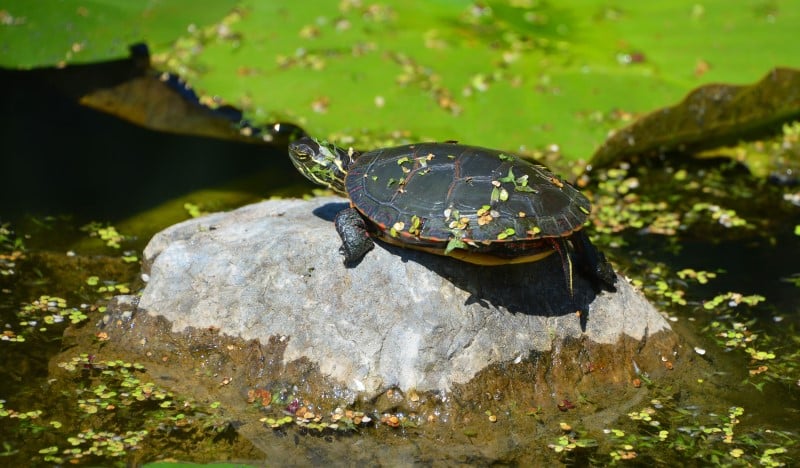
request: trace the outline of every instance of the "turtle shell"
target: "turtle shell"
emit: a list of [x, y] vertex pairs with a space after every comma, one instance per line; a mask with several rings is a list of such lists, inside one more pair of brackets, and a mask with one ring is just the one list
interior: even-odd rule
[[583, 227], [592, 207], [584, 195], [543, 166], [531, 163], [507, 152], [452, 143], [424, 143], [370, 151], [359, 156], [348, 169], [345, 185], [353, 206], [373, 225], [373, 230], [386, 239], [396, 244], [428, 250], [443, 249], [454, 239], [461, 240], [464, 249], [509, 257], [528, 255], [539, 250], [552, 251], [552, 238], [567, 237]]

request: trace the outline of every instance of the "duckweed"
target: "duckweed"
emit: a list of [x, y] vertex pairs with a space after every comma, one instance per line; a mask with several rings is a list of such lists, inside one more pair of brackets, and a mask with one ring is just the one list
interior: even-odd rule
[[700, 284], [707, 284], [709, 280], [717, 277], [717, 274], [715, 272], [701, 271], [696, 271], [692, 269], [683, 269], [676, 273], [679, 278], [684, 279], [691, 279], [695, 280]]
[[746, 296], [735, 292], [728, 292], [716, 296], [708, 301], [704, 302], [703, 307], [709, 310], [717, 308], [724, 304], [728, 307], [735, 307], [742, 303], [752, 307], [764, 301], [766, 297], [758, 295], [750, 295]]
[[[181, 399], [150, 381], [142, 380], [147, 371], [142, 364], [112, 359], [106, 360], [84, 353], [59, 363], [57, 367], [74, 376], [77, 386], [63, 394], [67, 400], [71, 399], [92, 428], [101, 425], [105, 430], [84, 429], [73, 435], [60, 433], [64, 425], [59, 421], [51, 421], [39, 430], [55, 431], [54, 436], [63, 435], [63, 442], [40, 449], [39, 453], [44, 461], [57, 464], [94, 462], [109, 457], [127, 457], [130, 451], [139, 448], [147, 437], [160, 432], [181, 430], [188, 434], [216, 431], [225, 424], [217, 415], [219, 401], [204, 407], [189, 400]], [[31, 418], [42, 417], [42, 411], [21, 413], [5, 409], [0, 401], [0, 416]]]
[[196, 218], [207, 214], [207, 212], [203, 211], [199, 205], [187, 202], [183, 206], [183, 207], [191, 218]]
[[548, 444], [548, 447], [556, 453], [571, 452], [577, 449], [581, 449], [593, 447], [596, 447], [598, 444], [596, 440], [587, 438], [574, 438], [568, 435], [563, 435], [558, 437], [554, 443]]
[[35, 332], [46, 332], [49, 326], [60, 324], [67, 322], [74, 324], [84, 322], [88, 317], [85, 309], [87, 305], [81, 305], [82, 308], [68, 307], [66, 299], [56, 296], [42, 295], [37, 299], [29, 303], [23, 304], [17, 313], [18, 325], [22, 327], [22, 331], [16, 332], [6, 329], [0, 339], [1, 341], [18, 342], [25, 342], [25, 336]]
[[640, 457], [649, 457], [668, 447], [672, 450], [689, 454], [697, 461], [703, 464], [725, 465], [734, 463], [734, 459], [744, 460], [752, 464], [769, 459], [769, 466], [782, 466], [786, 461], [771, 456], [787, 453], [785, 446], [768, 453], [759, 451], [751, 442], [757, 439], [774, 443], [783, 441], [787, 434], [774, 431], [757, 429], [750, 433], [737, 434], [737, 428], [744, 411], [742, 407], [734, 406], [729, 408], [726, 415], [719, 415], [712, 413], [702, 414], [696, 407], [683, 408], [669, 396], [665, 395], [661, 398], [652, 400], [647, 407], [628, 413], [628, 420], [637, 426], [631, 432], [615, 427], [603, 430], [604, 440], [600, 443], [610, 443], [612, 447], [607, 455], [595, 455], [592, 459], [597, 464], [615, 463]]
[[100, 239], [104, 242], [106, 246], [116, 249], [121, 248], [121, 243], [125, 241], [127, 237], [119, 233], [115, 227], [111, 225], [106, 225], [96, 222], [92, 222], [82, 227], [81, 229], [89, 234], [90, 237], [95, 237]]
[[67, 462], [74, 464], [81, 462], [83, 458], [94, 457], [126, 457], [129, 451], [137, 448], [144, 438], [148, 435], [148, 431], [127, 431], [123, 433], [116, 433], [108, 431], [95, 431], [87, 428], [75, 436], [67, 438], [70, 447], [61, 449], [57, 446], [52, 446], [39, 450], [40, 454], [44, 455], [43, 461], [61, 464]]

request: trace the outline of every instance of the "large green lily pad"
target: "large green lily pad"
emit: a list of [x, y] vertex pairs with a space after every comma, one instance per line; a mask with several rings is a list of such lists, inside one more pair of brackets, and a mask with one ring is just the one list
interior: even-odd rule
[[[633, 115], [670, 104], [700, 85], [711, 82], [750, 83], [777, 65], [800, 67], [800, 56], [791, 45], [800, 23], [800, 4], [769, 2], [733, 8], [724, 0], [607, 4], [586, 0], [548, 2], [529, 0], [494, 0], [470, 4], [449, 0], [368, 2], [312, 0], [296, 3], [243, 0], [235, 4], [163, 0], [142, 6], [120, 0], [95, 3], [20, 2], [7, 8], [5, 25], [0, 26], [0, 66], [29, 66], [102, 57], [101, 50], [120, 54], [131, 41], [147, 40], [159, 66], [186, 78], [209, 103], [225, 102], [244, 109], [246, 119], [258, 125], [278, 121], [296, 123], [314, 135], [364, 147], [381, 138], [451, 140], [521, 151], [556, 143], [569, 158], [588, 157], [611, 130], [625, 124]], [[29, 45], [16, 50], [22, 38], [48, 44], [46, 54]], [[68, 52], [78, 43], [78, 53]]]
[[307, 1], [302, 8], [271, 2], [245, 2], [234, 18], [229, 18], [226, 37], [202, 38], [203, 47], [194, 55], [171, 53], [177, 71], [194, 74], [189, 80], [202, 92], [223, 97], [243, 107], [254, 121], [293, 121], [317, 136], [339, 138], [366, 132], [383, 135], [398, 131], [414, 138], [443, 140], [448, 139], [515, 150], [557, 143], [570, 157], [587, 157], [627, 112], [641, 112], [671, 103], [699, 84], [717, 80], [753, 82], [777, 63], [800, 65], [800, 56], [774, 38], [791, 38], [800, 9], [787, 5], [780, 10], [731, 8], [723, 2], [672, 2], [657, 7], [643, 4], [614, 8], [578, 0], [553, 3], [526, 1], [489, 1], [480, 6], [440, 0], [422, 3], [394, 1], [384, 3]]

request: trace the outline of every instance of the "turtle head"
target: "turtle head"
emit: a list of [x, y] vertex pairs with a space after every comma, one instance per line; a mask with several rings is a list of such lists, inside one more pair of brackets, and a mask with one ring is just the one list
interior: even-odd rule
[[306, 177], [313, 182], [328, 187], [339, 195], [347, 196], [345, 186], [344, 179], [347, 173], [347, 169], [352, 162], [354, 156], [351, 151], [344, 150], [324, 142], [320, 142], [308, 137], [303, 137], [289, 144], [288, 149], [290, 158], [295, 167]]

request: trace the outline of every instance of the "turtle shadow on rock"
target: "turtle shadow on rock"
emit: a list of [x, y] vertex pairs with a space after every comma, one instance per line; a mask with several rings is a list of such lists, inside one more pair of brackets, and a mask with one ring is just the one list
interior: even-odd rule
[[312, 210], [312, 213], [319, 218], [329, 222], [333, 223], [335, 217], [338, 212], [349, 207], [351, 205], [346, 202], [339, 203], [335, 202], [327, 203]]
[[[494, 266], [476, 265], [451, 258], [391, 245], [378, 240], [374, 244], [396, 256], [403, 262], [412, 261], [421, 265], [439, 275], [470, 294], [467, 303], [477, 303], [487, 308], [491, 306], [505, 309], [512, 313], [518, 313], [546, 317], [552, 317], [574, 314], [577, 310], [584, 311], [581, 315], [581, 328], [585, 329], [586, 311], [597, 294], [589, 281], [584, 278], [578, 271], [574, 271], [573, 286], [573, 297], [570, 296], [562, 264], [557, 253], [537, 262]], [[338, 212], [348, 207], [349, 203], [328, 203], [313, 210], [314, 215], [331, 223]], [[347, 266], [356, 269], [357, 264]]]
[[398, 247], [377, 242], [380, 246], [398, 257], [403, 261], [413, 261], [427, 268], [470, 294], [467, 303], [477, 303], [485, 307], [503, 308], [510, 312], [545, 317], [554, 317], [572, 314], [579, 310], [584, 312], [581, 315], [581, 329], [585, 324], [586, 312], [597, 294], [590, 282], [581, 276], [579, 272], [574, 272], [573, 298], [570, 295], [561, 262], [556, 253], [536, 262], [493, 266], [476, 265], [451, 258]]

